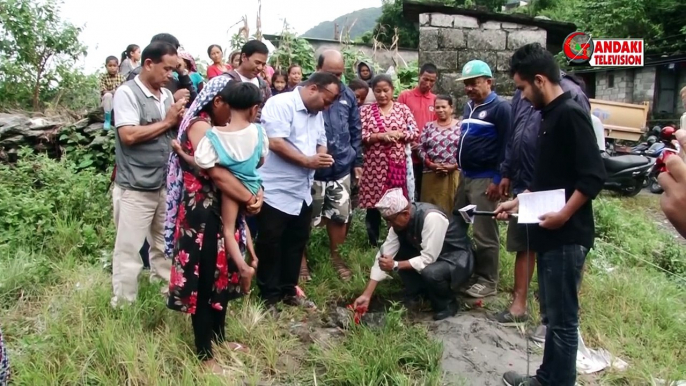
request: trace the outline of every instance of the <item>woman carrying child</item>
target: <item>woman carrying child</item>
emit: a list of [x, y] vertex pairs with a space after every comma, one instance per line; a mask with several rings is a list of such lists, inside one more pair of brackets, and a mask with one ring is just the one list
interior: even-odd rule
[[[171, 155], [167, 183], [167, 218], [165, 222], [166, 255], [173, 259], [168, 305], [170, 309], [191, 314], [198, 357], [210, 372], [221, 374], [226, 373], [213, 358], [212, 342], [222, 344], [225, 340], [225, 321], [228, 302], [248, 292], [257, 264], [250, 235], [243, 219], [243, 210], [253, 214], [258, 212], [262, 203], [262, 190], [255, 170], [268, 145], [262, 130], [250, 123], [261, 100], [255, 86], [247, 83], [230, 82], [230, 77], [218, 76], [209, 81], [187, 112], [181, 124], [175, 148], [176, 152]], [[223, 343], [231, 350], [246, 352], [246, 348], [238, 343]], [[244, 259], [242, 253], [246, 248], [251, 258], [249, 265]], [[213, 164], [213, 158], [230, 169]], [[201, 168], [197, 168], [196, 157]]]

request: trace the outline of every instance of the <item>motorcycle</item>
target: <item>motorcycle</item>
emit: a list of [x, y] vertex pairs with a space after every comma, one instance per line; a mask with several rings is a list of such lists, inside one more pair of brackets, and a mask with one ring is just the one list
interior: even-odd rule
[[665, 162], [668, 157], [679, 153], [679, 148], [668, 147], [670, 148], [665, 148], [661, 155], [657, 158], [656, 162], [649, 175], [649, 185], [648, 187], [651, 193], [658, 194], [663, 193], [663, 189], [660, 185], [658, 179], [659, 174], [667, 171]]
[[622, 196], [631, 197], [636, 196], [643, 188], [651, 170], [653, 169], [656, 161], [650, 157], [639, 155], [630, 155], [610, 156], [603, 153], [603, 160], [608, 177], [604, 184], [604, 189], [617, 192]]
[[676, 129], [671, 126], [666, 126], [661, 130], [660, 135], [661, 142], [658, 143], [663, 147], [656, 147], [651, 154], [658, 154], [654, 167], [651, 170], [648, 177], [648, 187], [651, 192], [655, 194], [661, 194], [663, 190], [658, 181], [658, 175], [661, 173], [666, 171], [666, 167], [665, 162], [668, 157], [680, 151], [680, 146], [674, 142]]

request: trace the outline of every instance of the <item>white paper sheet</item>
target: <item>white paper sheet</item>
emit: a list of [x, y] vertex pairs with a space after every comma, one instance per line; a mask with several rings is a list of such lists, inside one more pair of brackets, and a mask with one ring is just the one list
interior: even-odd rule
[[518, 194], [519, 204], [519, 210], [518, 223], [523, 224], [535, 224], [540, 223], [539, 217], [548, 213], [560, 211], [566, 204], [565, 189], [553, 190]]

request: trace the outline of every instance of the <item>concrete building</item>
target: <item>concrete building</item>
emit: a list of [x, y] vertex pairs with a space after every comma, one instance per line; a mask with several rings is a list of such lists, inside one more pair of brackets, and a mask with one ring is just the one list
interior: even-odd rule
[[515, 87], [508, 73], [510, 56], [518, 48], [528, 43], [539, 42], [552, 52], [559, 52], [565, 37], [577, 29], [574, 24], [553, 21], [516, 14], [501, 14], [418, 2], [404, 1], [403, 12], [405, 18], [418, 24], [420, 35], [418, 51], [420, 63], [433, 62], [439, 69], [439, 75], [436, 87], [436, 92], [452, 95], [460, 107], [467, 100], [462, 82], [456, 82], [464, 64], [473, 59], [479, 59], [488, 63], [494, 73], [496, 91], [503, 96], [513, 95]]
[[679, 91], [686, 86], [686, 54], [665, 57], [646, 59], [644, 67], [607, 69], [601, 68], [577, 71], [576, 74], [584, 79], [589, 97], [598, 99], [637, 104], [649, 101], [650, 107], [649, 119], [655, 123], [665, 123], [678, 122], [678, 118], [685, 112], [679, 96]]

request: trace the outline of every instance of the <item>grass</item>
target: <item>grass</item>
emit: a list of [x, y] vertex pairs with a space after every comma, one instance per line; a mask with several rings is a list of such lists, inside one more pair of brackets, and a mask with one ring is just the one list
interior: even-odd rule
[[[114, 235], [110, 211], [110, 198], [106, 191], [108, 177], [87, 171], [76, 173], [70, 163], [25, 156], [16, 167], [0, 166], [0, 292], [1, 326], [8, 342], [16, 385], [211, 385], [256, 384], [260, 381], [304, 385], [439, 385], [444, 382], [440, 363], [442, 343], [431, 339], [426, 325], [411, 322], [402, 309], [392, 305], [380, 327], [356, 327], [329, 338], [330, 330], [322, 328], [321, 317], [337, 305], [349, 303], [364, 287], [374, 252], [365, 248], [365, 232], [359, 213], [344, 249], [354, 275], [349, 284], [339, 281], [329, 261], [325, 231], [315, 229], [309, 247], [315, 279], [303, 288], [321, 309], [315, 316], [289, 309], [278, 321], [266, 316], [253, 296], [231, 303], [226, 329], [230, 338], [251, 347], [251, 354], [235, 354], [220, 346], [216, 357], [234, 373], [229, 380], [204, 375], [195, 359], [192, 330], [188, 316], [169, 311], [161, 300], [158, 286], [142, 279], [138, 303], [117, 312], [109, 307], [111, 285], [108, 267]], [[600, 384], [647, 384], [652, 377], [673, 380], [686, 378], [686, 293], [682, 279], [686, 274], [686, 248], [656, 226], [649, 213], [655, 205], [630, 199], [603, 197], [595, 203], [599, 241], [589, 257], [582, 292], [582, 332], [588, 347], [603, 347], [627, 361], [631, 367], [625, 372], [606, 371], [595, 380]], [[501, 289], [504, 294], [512, 288], [513, 256], [501, 252]], [[397, 279], [378, 287], [378, 298], [394, 298], [399, 288]], [[503, 294], [496, 303], [503, 304], [508, 300]]]

